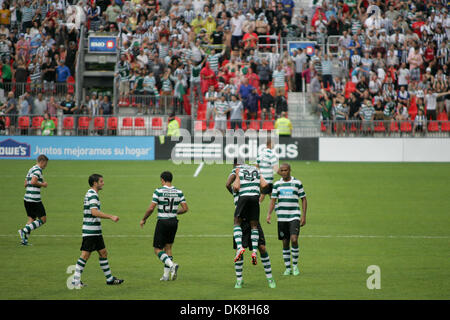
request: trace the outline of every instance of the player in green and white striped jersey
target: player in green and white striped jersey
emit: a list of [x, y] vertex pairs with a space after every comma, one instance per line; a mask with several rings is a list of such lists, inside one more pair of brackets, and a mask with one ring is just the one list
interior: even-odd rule
[[173, 174], [168, 171], [164, 171], [160, 176], [162, 187], [155, 190], [153, 194], [152, 201], [143, 218], [140, 222], [141, 229], [145, 225], [146, 221], [157, 207], [157, 221], [154, 234], [153, 245], [155, 253], [164, 265], [164, 272], [161, 281], [168, 281], [170, 276], [170, 280], [176, 280], [177, 276], [178, 264], [173, 262], [172, 249], [178, 225], [178, 221], [177, 216], [188, 212], [188, 207], [182, 191], [172, 186]]
[[24, 182], [24, 186], [26, 189], [24, 197], [24, 204], [27, 214], [28, 219], [26, 224], [23, 229], [18, 230], [21, 240], [21, 245], [28, 245], [28, 238], [31, 232], [46, 223], [46, 212], [41, 199], [41, 187], [47, 188], [48, 184], [44, 180], [42, 172], [46, 167], [49, 159], [44, 155], [42, 154], [37, 157], [37, 164], [30, 168], [27, 174]]
[[80, 258], [77, 260], [75, 272], [72, 284], [75, 288], [80, 289], [86, 285], [81, 280], [81, 275], [92, 252], [97, 251], [99, 255], [99, 264], [105, 276], [107, 285], [120, 285], [124, 280], [112, 276], [107, 257], [107, 252], [102, 235], [101, 219], [109, 219], [115, 222], [119, 221], [119, 217], [101, 212], [101, 204], [98, 196], [98, 192], [103, 189], [104, 183], [103, 177], [98, 174], [93, 174], [89, 177], [88, 182], [91, 188], [87, 192], [84, 198], [83, 209], [82, 241]]
[[249, 221], [251, 228], [252, 256], [252, 262], [255, 266], [257, 263], [257, 251], [259, 235], [257, 224], [258, 226], [260, 211], [259, 200], [260, 192], [260, 188], [265, 188], [269, 185], [264, 178], [260, 174], [259, 169], [254, 166], [245, 164], [238, 164], [233, 170], [231, 174], [234, 176], [234, 181], [232, 187], [234, 191], [238, 192], [239, 197], [234, 215], [234, 224], [233, 235], [237, 245], [237, 250], [234, 262], [238, 261], [245, 250], [242, 245], [242, 232], [241, 223], [243, 219]]
[[[264, 233], [260, 224], [258, 220], [258, 249], [260, 253], [261, 257], [261, 261], [263, 265], [267, 280], [270, 288], [276, 288], [276, 284], [273, 278], [272, 273], [270, 258], [265, 245], [265, 240]], [[242, 243], [236, 243], [236, 241], [233, 241], [233, 246], [235, 250], [240, 246], [253, 249], [251, 238], [251, 228], [249, 222], [245, 219], [243, 219], [240, 226], [242, 230]], [[239, 260], [235, 261], [235, 265], [236, 281], [235, 288], [242, 288], [243, 282], [242, 274], [244, 261], [242, 254]], [[234, 205], [236, 207], [239, 199], [238, 192], [233, 191], [231, 186], [235, 179], [235, 175], [230, 174], [227, 181], [226, 186], [229, 192], [233, 195]], [[234, 168], [237, 164], [237, 158], [234, 162]]]
[[261, 204], [264, 199], [266, 194], [271, 194], [273, 186], [274, 172], [278, 172], [279, 167], [278, 166], [278, 159], [273, 149], [273, 144], [270, 138], [268, 138], [266, 146], [257, 157], [257, 163], [256, 167], [259, 168], [261, 173], [265, 180], [269, 183], [269, 187], [261, 191], [261, 195], [259, 201]]
[[[267, 217], [267, 223], [270, 223], [272, 213], [275, 207], [278, 223], [278, 238], [283, 242], [283, 257], [286, 269], [284, 275], [291, 275], [291, 252], [292, 254], [292, 272], [295, 277], [300, 273], [298, 267], [299, 248], [298, 247], [298, 238], [300, 230], [306, 223], [306, 218], [307, 204], [306, 195], [301, 181], [291, 176], [291, 169], [289, 164], [285, 163], [280, 166], [280, 174], [282, 178], [274, 184], [271, 199], [269, 210]], [[302, 210], [300, 210], [299, 203], [300, 198], [302, 202]], [[290, 248], [290, 242], [292, 246], [292, 251]], [[277, 199], [278, 203], [276, 204]]]

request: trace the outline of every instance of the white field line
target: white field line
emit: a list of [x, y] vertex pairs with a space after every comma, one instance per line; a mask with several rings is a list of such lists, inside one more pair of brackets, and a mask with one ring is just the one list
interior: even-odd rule
[[195, 172], [193, 177], [196, 178], [198, 176], [202, 169], [204, 165], [204, 162], [201, 162], [197, 168]]
[[[382, 239], [450, 239], [450, 235], [448, 236], [414, 235], [301, 235], [300, 233], [300, 238], [355, 238]], [[175, 236], [178, 238], [225, 238], [232, 237], [231, 233], [227, 235], [202, 234], [190, 235], [185, 235], [181, 234]], [[75, 235], [65, 234], [61, 235], [43, 234], [45, 235], [34, 234], [33, 232], [32, 237], [73, 238], [80, 238], [82, 234]], [[140, 235], [109, 235], [105, 234], [104, 236], [107, 238], [152, 238], [154, 234]], [[18, 237], [18, 234], [0, 234], [0, 237]], [[278, 235], [266, 235], [266, 237], [272, 238], [276, 238]]]

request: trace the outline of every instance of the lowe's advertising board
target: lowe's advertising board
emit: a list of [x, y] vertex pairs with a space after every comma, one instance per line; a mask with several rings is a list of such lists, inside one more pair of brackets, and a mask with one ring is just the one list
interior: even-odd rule
[[153, 136], [139, 137], [87, 137], [67, 136], [53, 137], [31, 136], [6, 136], [0, 138], [0, 159], [36, 159], [38, 155], [44, 154], [53, 160], [155, 160], [155, 140]]

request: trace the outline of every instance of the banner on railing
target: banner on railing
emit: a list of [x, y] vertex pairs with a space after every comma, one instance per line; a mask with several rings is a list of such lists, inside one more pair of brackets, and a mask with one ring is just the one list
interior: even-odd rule
[[88, 52], [91, 53], [115, 53], [117, 48], [117, 39], [116, 37], [108, 36], [89, 36], [88, 41]]
[[139, 137], [77, 137], [73, 136], [69, 137], [53, 137], [31, 136], [4, 136], [0, 141], [0, 159], [35, 159], [41, 154], [45, 154], [50, 160], [155, 160], [155, 140], [153, 136]]
[[306, 50], [306, 54], [310, 56], [314, 56], [315, 54], [315, 50], [316, 42], [314, 41], [288, 41], [288, 51], [291, 56], [293, 55], [294, 51], [295, 50], [299, 48]]

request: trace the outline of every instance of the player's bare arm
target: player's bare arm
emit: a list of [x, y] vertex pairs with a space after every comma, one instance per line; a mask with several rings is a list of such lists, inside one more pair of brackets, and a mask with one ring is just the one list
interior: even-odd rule
[[226, 187], [228, 191], [232, 194], [233, 194], [232, 185], [236, 178], [236, 175], [232, 174], [228, 177], [226, 184]]
[[260, 187], [261, 189], [265, 188], [269, 185], [267, 181], [266, 181], [262, 175], [261, 174], [260, 181]]
[[[31, 180], [30, 184], [37, 187], [47, 187], [48, 185], [46, 181], [42, 182], [42, 183], [38, 181], [38, 177], [34, 176], [33, 176]], [[25, 181], [25, 185], [26, 187], [26, 183]]]
[[152, 202], [146, 212], [144, 216], [140, 222], [140, 225], [142, 229], [143, 227], [146, 222], [146, 221], [148, 218], [153, 212], [157, 204], [154, 202]]
[[300, 222], [300, 226], [302, 227], [306, 225], [306, 219], [307, 205], [307, 201], [306, 197], [303, 197], [302, 200], [302, 213]]
[[96, 208], [92, 208], [91, 210], [91, 214], [96, 217], [98, 217], [104, 219], [109, 219], [115, 222], [119, 221], [119, 217], [114, 215], [110, 215], [102, 212]]
[[234, 181], [232, 186], [235, 191], [239, 191], [240, 189], [240, 181], [239, 172], [239, 168], [237, 168], [235, 172], [235, 181]]
[[266, 220], [269, 225], [271, 222], [271, 216], [273, 211], [275, 207], [276, 199], [274, 198], [272, 198], [269, 206], [269, 210], [267, 215], [267, 219]]
[[186, 202], [184, 202], [180, 204], [181, 206], [181, 208], [178, 208], [177, 213], [177, 215], [180, 215], [185, 213], [188, 212], [188, 206]]

